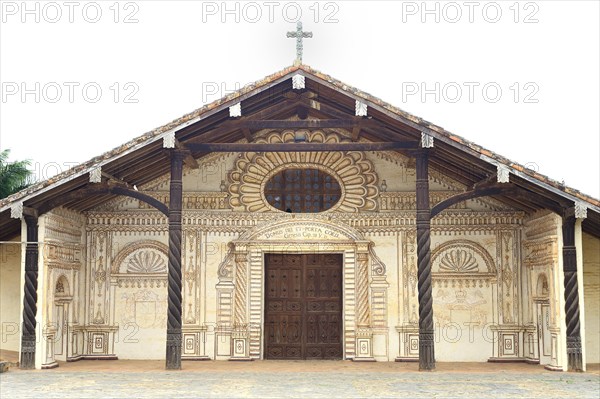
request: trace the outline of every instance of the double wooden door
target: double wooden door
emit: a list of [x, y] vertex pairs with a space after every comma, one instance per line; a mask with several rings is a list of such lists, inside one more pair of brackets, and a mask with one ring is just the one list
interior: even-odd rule
[[265, 359], [342, 359], [342, 254], [265, 254], [266, 272]]

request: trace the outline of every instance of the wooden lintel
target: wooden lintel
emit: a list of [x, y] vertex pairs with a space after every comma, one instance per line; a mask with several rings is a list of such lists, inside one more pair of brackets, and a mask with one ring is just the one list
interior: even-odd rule
[[414, 141], [400, 141], [398, 142], [379, 142], [359, 143], [355, 142], [349, 143], [252, 143], [189, 143], [186, 145], [191, 151], [206, 152], [316, 152], [339, 151], [379, 151], [403, 149], [419, 149], [419, 143]]

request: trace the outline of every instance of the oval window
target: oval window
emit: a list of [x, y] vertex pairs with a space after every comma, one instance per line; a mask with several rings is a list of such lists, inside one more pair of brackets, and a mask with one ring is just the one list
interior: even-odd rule
[[317, 169], [286, 169], [276, 174], [270, 178], [265, 187], [264, 194], [266, 199], [269, 204], [280, 211], [298, 213], [313, 213], [325, 211], [333, 207], [339, 200], [341, 196], [341, 189], [336, 179], [327, 173]]

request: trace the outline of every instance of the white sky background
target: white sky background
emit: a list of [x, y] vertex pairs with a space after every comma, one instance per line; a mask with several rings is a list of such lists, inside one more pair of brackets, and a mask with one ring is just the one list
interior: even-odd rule
[[[370, 1], [304, 2], [226, 2], [232, 14], [224, 14], [223, 2], [123, 1], [115, 6], [115, 0], [91, 2], [26, 2], [33, 14], [24, 14], [22, 2], [1, 1], [0, 76], [2, 95], [0, 106], [0, 149], [11, 148], [11, 159], [32, 159], [36, 175], [43, 178], [100, 154], [218, 98], [230, 91], [291, 65], [295, 56], [295, 40], [286, 38], [286, 31], [295, 30], [296, 4], [301, 8], [304, 27], [315, 36], [304, 41], [304, 63], [496, 152], [595, 197], [600, 197], [599, 54], [600, 7], [598, 1], [569, 1], [427, 2], [428, 15], [422, 2], [374, 2]], [[98, 7], [103, 12], [97, 23], [87, 22], [95, 19]], [[70, 100], [68, 85], [77, 85]], [[96, 103], [95, 86], [103, 90]], [[463, 88], [461, 98], [457, 98], [456, 86]], [[61, 87], [62, 95], [57, 101], [56, 86]], [[62, 17], [53, 24], [58, 9]], [[22, 88], [32, 91], [23, 97]], [[459, 10], [463, 15], [453, 24]], [[474, 87], [471, 100], [468, 85]], [[87, 98], [82, 90], [88, 84]], [[422, 98], [424, 88], [431, 92]], [[126, 17], [137, 22], [125, 23]]]

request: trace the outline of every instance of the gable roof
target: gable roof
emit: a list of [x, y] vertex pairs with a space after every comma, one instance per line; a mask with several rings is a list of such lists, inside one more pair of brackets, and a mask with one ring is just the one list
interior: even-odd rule
[[[106, 173], [132, 185], [143, 185], [169, 172], [170, 165], [162, 144], [162, 138], [174, 132], [179, 142], [236, 142], [246, 137], [238, 127], [224, 128], [223, 122], [230, 120], [228, 107], [241, 102], [244, 118], [269, 119], [286, 119], [297, 114], [300, 106], [313, 118], [355, 118], [355, 100], [368, 105], [368, 118], [378, 123], [381, 128], [373, 129], [364, 126], [361, 132], [361, 138], [376, 142], [409, 140], [419, 141], [423, 132], [435, 138], [435, 148], [430, 158], [430, 166], [449, 176], [468, 187], [495, 175], [498, 164], [507, 167], [511, 174], [511, 182], [558, 206], [578, 202], [588, 208], [588, 216], [583, 225], [585, 230], [600, 237], [600, 201], [482, 147], [423, 119], [406, 112], [371, 95], [337, 80], [306, 65], [296, 65], [279, 71], [136, 138], [120, 146], [51, 178], [33, 185], [0, 201], [0, 241], [20, 232], [19, 220], [10, 218], [11, 207], [19, 203], [35, 208], [57, 197], [89, 185], [89, 172], [100, 167]], [[92, 197], [76, 199], [63, 205], [79, 211], [88, 210], [114, 197], [114, 195], [100, 195]], [[535, 202], [498, 195], [496, 198], [515, 208], [528, 212], [544, 208]], [[304, 76], [306, 89], [312, 96], [302, 96], [292, 89], [291, 78], [297, 74]], [[191, 155], [197, 159], [207, 154], [196, 152]]]

